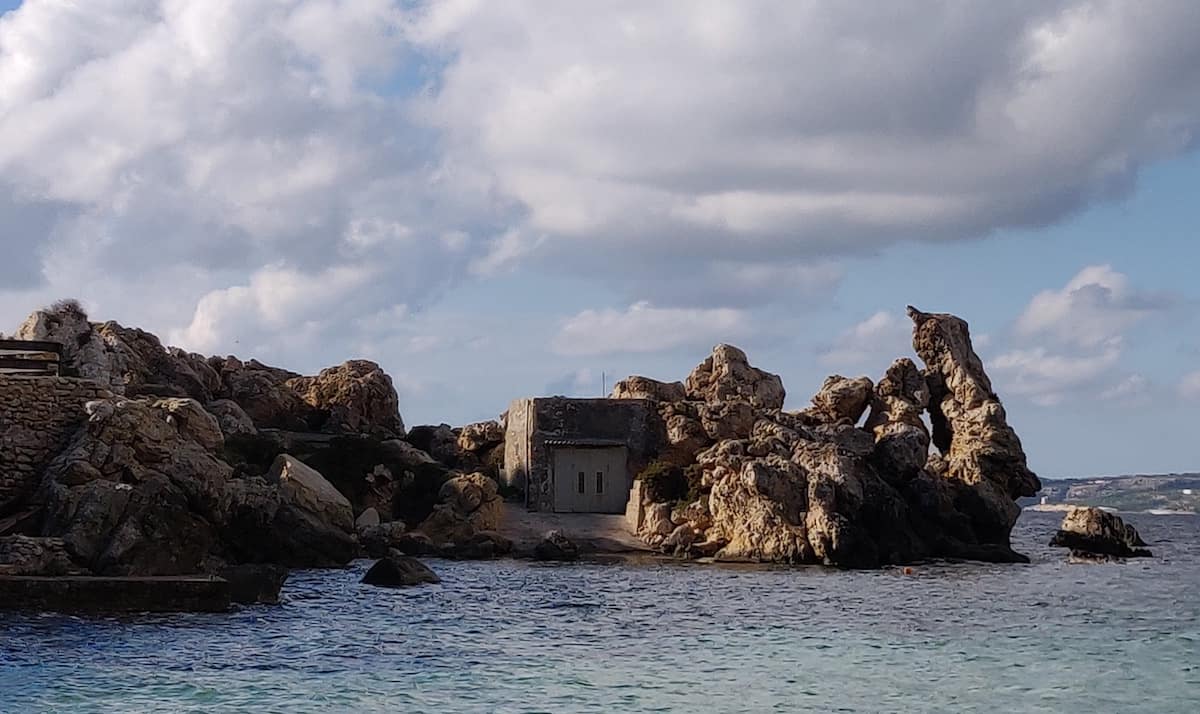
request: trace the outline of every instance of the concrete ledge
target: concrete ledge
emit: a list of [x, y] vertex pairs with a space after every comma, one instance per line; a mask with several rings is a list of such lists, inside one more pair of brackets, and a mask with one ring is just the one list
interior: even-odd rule
[[231, 591], [229, 582], [221, 578], [206, 576], [148, 577], [103, 577], [81, 576], [50, 577], [28, 576], [0, 576], [0, 610], [23, 610], [104, 613], [151, 612], [224, 612], [230, 609]]

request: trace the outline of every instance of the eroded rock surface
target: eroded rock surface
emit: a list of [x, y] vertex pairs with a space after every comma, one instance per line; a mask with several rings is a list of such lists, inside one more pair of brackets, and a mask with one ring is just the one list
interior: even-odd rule
[[425, 564], [414, 558], [396, 553], [392, 553], [380, 560], [371, 567], [363, 577], [362, 583], [380, 587], [393, 588], [408, 587], [424, 584], [436, 584], [441, 582], [439, 577]]
[[1074, 507], [1067, 514], [1049, 545], [1069, 548], [1073, 556], [1084, 559], [1151, 557], [1151, 553], [1135, 528], [1125, 523], [1117, 514], [1092, 507]]

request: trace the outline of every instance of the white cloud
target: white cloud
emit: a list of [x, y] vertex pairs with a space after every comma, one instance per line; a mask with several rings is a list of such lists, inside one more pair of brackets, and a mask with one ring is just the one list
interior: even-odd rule
[[1189, 399], [1200, 399], [1200, 371], [1196, 371], [1185, 375], [1181, 381], [1179, 387], [1180, 394]]
[[1022, 337], [1047, 339], [1086, 349], [1096, 348], [1121, 339], [1125, 332], [1145, 318], [1170, 306], [1169, 298], [1134, 290], [1127, 276], [1105, 264], [1085, 267], [1061, 289], [1044, 291], [1035, 296], [1016, 322], [1016, 332]]
[[1048, 224], [1090, 203], [1128, 189], [1142, 164], [1186, 151], [1200, 127], [1200, 78], [1191, 30], [1200, 20], [1200, 6], [1186, 3], [1057, 2], [956, 4], [932, 3], [887, 7], [849, 3], [768, 3], [618, 2], [595, 5], [512, 0], [504, 3], [461, 2], [433, 4], [411, 29], [418, 43], [444, 53], [450, 64], [424, 109], [431, 123], [446, 131], [447, 161], [493, 179], [496, 191], [524, 207], [522, 230], [546, 239], [521, 257], [631, 281], [631, 265], [652, 264], [629, 294], [665, 303], [671, 296], [654, 292], [674, 275], [699, 275], [718, 260], [769, 266], [869, 251], [900, 240], [944, 240], [986, 235], [997, 228]]
[[832, 368], [867, 367], [883, 369], [896, 358], [911, 354], [911, 322], [891, 312], [879, 311], [840, 334], [832, 344], [820, 352], [820, 363]]
[[585, 310], [565, 320], [551, 343], [553, 351], [561, 355], [575, 356], [608, 354], [624, 352], [657, 352], [684, 346], [706, 346], [743, 337], [751, 333], [748, 315], [744, 311], [726, 308], [706, 309], [657, 308], [646, 302], [639, 302], [624, 310]]
[[1073, 392], [1084, 389], [1094, 389], [1118, 363], [1121, 355], [1118, 347], [1108, 347], [1100, 353], [1082, 356], [1069, 356], [1050, 353], [1043, 348], [1008, 352], [993, 359], [989, 366], [1004, 374], [1006, 389], [1025, 397], [1042, 406], [1051, 406], [1061, 403]]

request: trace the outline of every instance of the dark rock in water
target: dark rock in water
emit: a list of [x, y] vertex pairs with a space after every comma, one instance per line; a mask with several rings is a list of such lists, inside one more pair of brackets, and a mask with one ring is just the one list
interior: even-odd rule
[[246, 564], [225, 567], [216, 574], [230, 583], [230, 598], [233, 602], [241, 604], [278, 604], [280, 591], [289, 574], [287, 567], [268, 564]]
[[393, 553], [380, 560], [368, 570], [361, 583], [374, 586], [394, 588], [405, 587], [423, 584], [435, 584], [440, 582], [440, 578], [424, 564], [414, 558], [402, 555], [398, 553]]
[[1151, 553], [1133, 526], [1126, 524], [1116, 514], [1092, 507], [1077, 507], [1071, 509], [1065, 516], [1060, 528], [1050, 542], [1051, 546], [1071, 548], [1071, 556], [1082, 559], [1095, 559], [1141, 557], [1151, 557]]
[[553, 530], [546, 533], [542, 540], [534, 547], [533, 555], [535, 560], [546, 561], [573, 561], [579, 558], [579, 547], [558, 530]]
[[494, 531], [478, 531], [465, 541], [446, 543], [439, 549], [439, 553], [442, 557], [458, 560], [483, 560], [510, 554], [513, 549], [513, 541]]

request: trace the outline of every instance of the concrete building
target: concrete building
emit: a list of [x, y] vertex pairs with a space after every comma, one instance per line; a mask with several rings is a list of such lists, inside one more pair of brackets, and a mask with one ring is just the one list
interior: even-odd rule
[[538, 511], [624, 513], [635, 475], [656, 456], [664, 438], [660, 419], [653, 401], [633, 399], [576, 399], [559, 397], [517, 399], [508, 409], [505, 444], [504, 482], [524, 491], [528, 509]]

